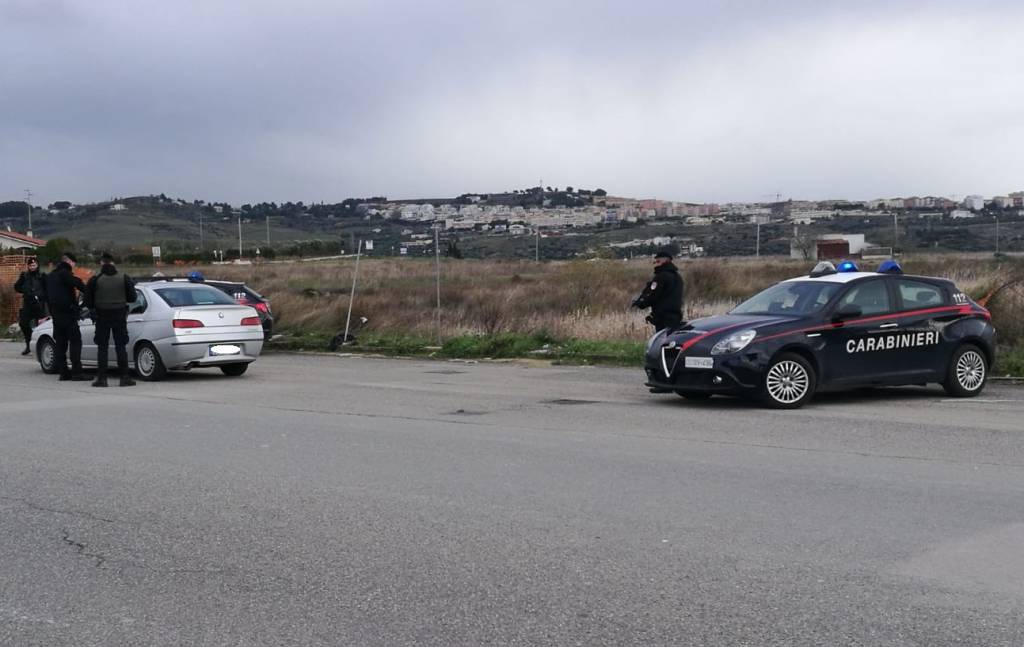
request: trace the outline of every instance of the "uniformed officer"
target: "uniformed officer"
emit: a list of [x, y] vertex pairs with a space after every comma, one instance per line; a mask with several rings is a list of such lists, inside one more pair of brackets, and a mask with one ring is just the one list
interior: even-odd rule
[[[86, 287], [82, 281], [72, 273], [77, 260], [71, 252], [65, 252], [55, 270], [46, 275], [45, 285], [48, 308], [52, 319], [55, 347], [55, 365], [58, 370], [60, 380], [88, 380], [83, 371], [81, 361], [82, 342], [79, 327], [79, 293], [84, 294]], [[70, 372], [67, 365], [69, 353], [71, 364]]]
[[21, 355], [28, 355], [30, 351], [30, 342], [33, 328], [37, 321], [45, 316], [46, 297], [45, 292], [45, 274], [40, 271], [37, 259], [33, 257], [26, 261], [27, 270], [21, 273], [14, 287], [16, 292], [22, 294], [23, 302], [19, 315], [18, 323], [25, 339], [25, 348]]
[[91, 278], [87, 286], [85, 304], [94, 313], [95, 327], [95, 341], [97, 348], [97, 376], [91, 385], [95, 387], [107, 387], [107, 374], [109, 338], [113, 334], [121, 387], [134, 386], [135, 382], [129, 374], [127, 355], [128, 332], [127, 327], [128, 305], [138, 299], [134, 283], [128, 275], [118, 272], [111, 254], [104, 252], [101, 256], [101, 269], [99, 274]]
[[654, 255], [654, 276], [645, 286], [641, 294], [632, 302], [632, 306], [640, 309], [651, 308], [651, 314], [645, 319], [653, 325], [656, 331], [677, 326], [682, 323], [682, 307], [684, 292], [683, 280], [672, 260], [672, 254], [663, 248]]

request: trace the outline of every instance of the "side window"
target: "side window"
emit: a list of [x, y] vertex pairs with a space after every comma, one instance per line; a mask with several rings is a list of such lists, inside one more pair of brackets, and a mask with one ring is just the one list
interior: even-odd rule
[[863, 315], [883, 314], [892, 311], [888, 290], [884, 280], [871, 280], [852, 287], [841, 299], [838, 305], [839, 309], [848, 304], [854, 304], [860, 307]]
[[141, 289], [137, 289], [137, 299], [129, 305], [129, 314], [140, 314], [145, 312], [147, 308], [147, 302], [143, 292]]
[[895, 282], [901, 298], [903, 310], [910, 310], [942, 306], [946, 304], [946, 296], [940, 287], [927, 283], [906, 279], [900, 279]]

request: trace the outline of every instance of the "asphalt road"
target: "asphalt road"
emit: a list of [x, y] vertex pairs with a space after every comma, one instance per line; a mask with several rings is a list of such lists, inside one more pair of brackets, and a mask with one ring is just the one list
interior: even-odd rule
[[640, 370], [391, 360], [325, 356], [267, 355], [240, 379], [199, 371], [131, 389], [98, 389], [45, 376], [10, 343], [0, 343], [0, 645], [881, 645], [1022, 645], [1024, 634], [1024, 389], [992, 384], [978, 400], [949, 400], [938, 388], [890, 390], [824, 397], [796, 412], [767, 411], [729, 398], [696, 403], [645, 391]]

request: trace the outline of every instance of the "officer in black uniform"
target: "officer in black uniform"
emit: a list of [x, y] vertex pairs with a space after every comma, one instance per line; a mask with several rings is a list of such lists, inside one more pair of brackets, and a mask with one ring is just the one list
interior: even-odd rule
[[115, 265], [113, 256], [106, 252], [101, 255], [101, 269], [99, 274], [91, 278], [87, 286], [85, 303], [93, 315], [95, 323], [95, 341], [97, 348], [97, 376], [91, 385], [95, 387], [107, 387], [107, 373], [109, 338], [113, 334], [121, 387], [134, 386], [135, 382], [131, 377], [128, 370], [127, 350], [128, 336], [127, 323], [128, 305], [136, 300], [137, 295], [134, 283], [127, 274], [119, 273]]
[[[79, 293], [84, 294], [86, 287], [82, 281], [72, 273], [77, 260], [71, 252], [65, 252], [55, 270], [46, 275], [45, 283], [48, 309], [53, 322], [55, 348], [55, 365], [59, 372], [61, 381], [72, 380], [88, 380], [83, 373], [81, 361], [82, 342], [78, 324], [80, 308], [79, 303]], [[68, 371], [67, 360], [70, 352], [71, 369]]]
[[30, 352], [30, 342], [33, 328], [37, 321], [45, 316], [46, 295], [45, 290], [45, 274], [40, 271], [37, 259], [33, 257], [27, 260], [27, 270], [21, 273], [14, 287], [15, 291], [23, 295], [23, 303], [19, 315], [18, 323], [25, 339], [25, 348], [21, 354], [27, 356]]
[[641, 294], [632, 303], [633, 307], [643, 309], [651, 307], [651, 314], [645, 319], [654, 326], [655, 331], [679, 326], [682, 322], [682, 307], [684, 292], [684, 282], [676, 267], [672, 262], [672, 254], [664, 249], [657, 252], [654, 259], [654, 276], [645, 286]]

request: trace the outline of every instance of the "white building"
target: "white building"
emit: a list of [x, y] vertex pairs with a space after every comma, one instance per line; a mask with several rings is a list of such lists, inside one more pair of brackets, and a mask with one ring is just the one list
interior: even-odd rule
[[972, 195], [966, 197], [963, 202], [963, 206], [967, 209], [978, 211], [983, 210], [985, 205], [985, 201], [983, 197], [978, 195]]
[[0, 231], [0, 249], [24, 249], [33, 250], [45, 246], [47, 241], [35, 238], [30, 235], [22, 234], [8, 230], [6, 231]]

